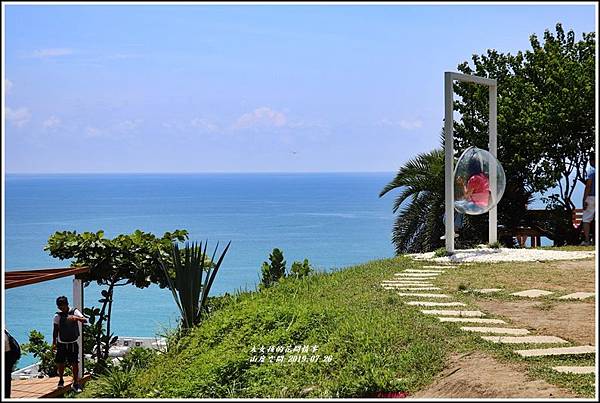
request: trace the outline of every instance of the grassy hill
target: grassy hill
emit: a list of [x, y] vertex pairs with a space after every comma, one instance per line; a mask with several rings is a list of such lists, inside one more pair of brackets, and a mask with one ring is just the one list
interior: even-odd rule
[[[232, 398], [371, 397], [380, 392], [405, 392], [411, 395], [428, 387], [448, 363], [451, 367], [455, 354], [468, 356], [477, 350], [497, 359], [492, 364], [500, 380], [510, 368], [519, 368], [519, 381], [506, 384], [515, 389], [506, 391], [497, 381], [497, 393], [518, 396], [543, 396], [549, 384], [537, 383], [542, 380], [563, 388], [561, 393], [590, 397], [595, 392], [593, 375], [558, 374], [550, 368], [555, 365], [593, 365], [595, 356], [525, 359], [513, 353], [515, 346], [485, 342], [478, 334], [460, 331], [460, 324], [440, 323], [435, 317], [420, 313], [417, 307], [406, 305], [395, 291], [382, 289], [379, 283], [403, 269], [420, 268], [425, 264], [405, 257], [373, 261], [330, 273], [319, 273], [300, 280], [289, 278], [262, 292], [249, 292], [221, 299], [225, 303], [199, 326], [170, 346], [169, 352], [161, 354], [135, 371], [118, 371], [90, 382], [81, 397], [198, 398]], [[577, 278], [593, 284], [594, 266], [592, 260], [586, 263], [568, 261], [553, 263], [540, 262], [492, 264], [483, 263], [453, 269], [437, 281], [455, 300], [464, 302], [471, 309], [478, 309], [483, 302], [517, 303], [504, 294], [524, 287], [561, 289], [556, 296], [578, 289]], [[481, 287], [497, 286], [508, 290], [497, 296], [478, 296], [460, 291], [464, 284]], [[538, 316], [555, 305], [559, 314], [570, 303], [549, 297], [540, 303]], [[477, 383], [478, 368], [470, 376], [474, 387], [486, 387]], [[528, 389], [518, 395], [521, 383], [528, 383]], [[574, 309], [594, 301], [574, 303]], [[269, 347], [285, 351], [269, 353]], [[294, 358], [303, 356], [305, 361], [293, 362]], [[262, 354], [265, 362], [258, 362]]]
[[[400, 269], [421, 266], [407, 258], [398, 258], [375, 261], [328, 274], [320, 273], [301, 280], [287, 279], [274, 287], [259, 293], [245, 293], [235, 298], [180, 341], [176, 348], [161, 356], [149, 367], [135, 376], [123, 396], [140, 397], [362, 397], [377, 392], [415, 391], [429, 383], [434, 375], [442, 369], [447, 352], [455, 349], [449, 343], [459, 343], [465, 335], [419, 313], [418, 309], [404, 305], [395, 293], [381, 289], [379, 283]], [[253, 347], [259, 350], [261, 346], [282, 346], [292, 350], [297, 346], [308, 346], [307, 362], [288, 362], [291, 356], [301, 354], [292, 352], [284, 353], [284, 362], [251, 362], [253, 356], [261, 356], [252, 352]], [[93, 381], [84, 396], [95, 396]], [[308, 360], [315, 355], [319, 356], [316, 363]]]

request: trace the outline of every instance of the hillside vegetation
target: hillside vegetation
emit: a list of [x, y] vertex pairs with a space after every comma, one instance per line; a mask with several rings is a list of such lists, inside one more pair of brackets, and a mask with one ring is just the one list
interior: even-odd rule
[[[463, 335], [449, 329], [432, 317], [424, 317], [417, 309], [402, 304], [399, 296], [380, 288], [379, 283], [400, 269], [418, 265], [407, 258], [399, 258], [375, 261], [331, 273], [320, 273], [301, 280], [287, 279], [273, 287], [258, 293], [245, 293], [238, 296], [179, 341], [178, 345], [136, 376], [125, 394], [132, 397], [361, 397], [380, 392], [413, 392], [431, 382], [433, 376], [443, 368], [446, 353], [455, 349], [449, 343], [458, 343]], [[267, 357], [264, 363], [252, 362], [254, 357], [260, 360], [260, 346], [268, 350], [269, 346], [292, 349], [289, 353], [275, 354], [272, 362]], [[294, 356], [307, 355], [306, 362], [288, 362]], [[308, 346], [309, 352], [304, 354], [292, 351], [297, 346]], [[275, 362], [277, 355], [283, 355], [285, 362]], [[319, 355], [317, 362], [310, 362], [310, 357]]]

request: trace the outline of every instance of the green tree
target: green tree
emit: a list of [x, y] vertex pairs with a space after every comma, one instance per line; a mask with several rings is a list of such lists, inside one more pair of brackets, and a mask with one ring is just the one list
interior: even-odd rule
[[[587, 155], [594, 145], [595, 77], [595, 33], [584, 33], [581, 40], [576, 41], [573, 30], [566, 33], [559, 22], [555, 34], [546, 29], [542, 45], [535, 34], [530, 37], [531, 49], [514, 55], [488, 50], [485, 55], [472, 55], [472, 68], [467, 61], [457, 67], [462, 73], [494, 78], [498, 81], [498, 156], [507, 174], [507, 185], [505, 195], [499, 205], [499, 222], [511, 229], [526, 219], [526, 208], [534, 194], [558, 186], [559, 192], [547, 196], [548, 207], [560, 210], [562, 216], [553, 221], [563, 223], [550, 228], [546, 234], [559, 244], [572, 239], [574, 235], [569, 233], [571, 213], [575, 206], [571, 199], [577, 182], [584, 182]], [[461, 120], [454, 123], [456, 150], [460, 152], [472, 145], [487, 149], [488, 101], [487, 88], [468, 83], [457, 83], [454, 88], [458, 97], [454, 109], [461, 113]]]
[[90, 271], [83, 280], [85, 287], [94, 281], [99, 285], [107, 287], [101, 291], [101, 298], [97, 301], [102, 304], [99, 312], [94, 306], [87, 312], [92, 312], [99, 318], [94, 323], [96, 346], [95, 354], [97, 370], [101, 370], [107, 358], [110, 346], [117, 339], [111, 332], [111, 318], [113, 302], [113, 292], [116, 287], [132, 285], [141, 289], [157, 283], [162, 289], [168, 285], [168, 280], [160, 265], [159, 259], [170, 261], [169, 251], [173, 242], [187, 240], [187, 230], [177, 230], [173, 232], [167, 232], [160, 238], [150, 233], [137, 230], [131, 234], [121, 234], [112, 239], [104, 238], [104, 231], [78, 233], [74, 231], [57, 232], [50, 237], [44, 249], [49, 252], [51, 256], [61, 259], [72, 259], [71, 266], [89, 267]]
[[286, 263], [282, 251], [275, 247], [269, 257], [269, 262], [263, 262], [262, 267], [262, 275], [261, 286], [266, 288], [271, 286], [285, 276], [286, 266], [285, 268]]

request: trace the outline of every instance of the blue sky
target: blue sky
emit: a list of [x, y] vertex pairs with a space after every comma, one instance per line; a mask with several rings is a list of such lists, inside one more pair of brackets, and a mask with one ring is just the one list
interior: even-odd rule
[[395, 171], [407, 158], [437, 146], [443, 118], [443, 73], [491, 47], [505, 53], [529, 49], [529, 35], [551, 29], [558, 22], [580, 34], [596, 30], [593, 5], [393, 5], [377, 6], [351, 5], [307, 6], [291, 5], [209, 6], [205, 5], [85, 6], [5, 5], [5, 165], [7, 173], [99, 172]]

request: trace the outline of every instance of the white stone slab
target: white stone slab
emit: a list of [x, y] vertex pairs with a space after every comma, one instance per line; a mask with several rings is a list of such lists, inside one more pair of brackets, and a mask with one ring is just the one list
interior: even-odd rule
[[553, 292], [542, 290], [534, 289], [530, 289], [532, 290], [526, 290], [518, 292], [517, 292], [510, 294], [514, 296], [525, 297], [534, 298], [548, 295], [553, 294]]
[[463, 310], [462, 311], [456, 310], [421, 310], [422, 313], [427, 314], [438, 315], [442, 316], [446, 315], [448, 316], [469, 317], [481, 317], [486, 315], [482, 311]]
[[402, 272], [407, 273], [405, 272], [414, 273], [444, 273], [445, 271], [446, 270], [441, 270], [427, 269], [423, 270], [419, 269], [407, 269]]
[[380, 284], [386, 286], [390, 286], [415, 285], [432, 285], [434, 284], [429, 281], [402, 281], [404, 282], [386, 283], [382, 283]]
[[595, 367], [593, 366], [555, 366], [557, 367], [552, 367], [552, 369], [558, 372], [564, 373], [581, 374], [595, 374]]
[[391, 289], [399, 288], [412, 287], [432, 287], [435, 285], [431, 283], [407, 283], [405, 284], [398, 284], [394, 285], [386, 284], [382, 284], [383, 289], [384, 288]]
[[570, 294], [557, 298], [562, 300], [565, 299], [573, 299], [582, 300], [587, 298], [592, 297], [596, 294], [595, 293], [585, 292], [577, 292]]
[[418, 291], [424, 291], [441, 290], [441, 288], [437, 287], [423, 287], [415, 286], [409, 287], [411, 286], [408, 286], [404, 287], [394, 287], [389, 289], [401, 290]]
[[499, 334], [516, 335], [526, 335], [530, 333], [527, 329], [515, 328], [509, 328], [487, 327], [472, 327], [466, 326], [461, 328], [461, 330], [472, 332], [485, 333]]
[[410, 281], [400, 281], [391, 283], [381, 283], [381, 285], [402, 285], [411, 284], [409, 285], [416, 284], [432, 284], [430, 281], [432, 280], [412, 280]]
[[473, 318], [459, 317], [437, 317], [442, 322], [452, 322], [469, 323], [492, 324], [506, 324], [506, 322], [500, 319]]
[[449, 306], [447, 307], [454, 306], [466, 306], [466, 304], [459, 302], [439, 302], [419, 301], [410, 301], [406, 302], [407, 305], [418, 306], [440, 307]]
[[465, 290], [462, 292], [466, 293], [471, 292], [475, 293], [484, 294], [494, 293], [502, 291], [502, 289], [498, 288], [489, 288], [485, 289], [477, 289]]
[[538, 343], [536, 344], [545, 343], [568, 343], [568, 341], [555, 336], [480, 336], [484, 339], [496, 343], [514, 344], [527, 343]]
[[593, 346], [575, 346], [573, 347], [551, 348], [538, 349], [516, 350], [514, 352], [524, 357], [548, 356], [555, 355], [569, 355], [588, 354], [595, 353], [597, 347]]
[[421, 267], [423, 267], [423, 269], [441, 269], [454, 268], [457, 266], [449, 265], [426, 265]]
[[425, 279], [421, 280], [413, 279], [406, 279], [404, 280], [385, 281], [381, 283], [383, 284], [392, 285], [398, 284], [417, 283], [426, 283], [432, 281], [432, 279]]
[[405, 293], [399, 292], [401, 293], [396, 293], [401, 296], [412, 297], [437, 298], [451, 298], [447, 295], [443, 294], [420, 293]]
[[402, 281], [406, 282], [406, 281], [425, 282], [429, 282], [435, 280], [435, 278], [431, 277], [399, 277], [397, 281], [402, 282]]
[[394, 275], [398, 277], [435, 277], [439, 275], [439, 273], [395, 273]]

